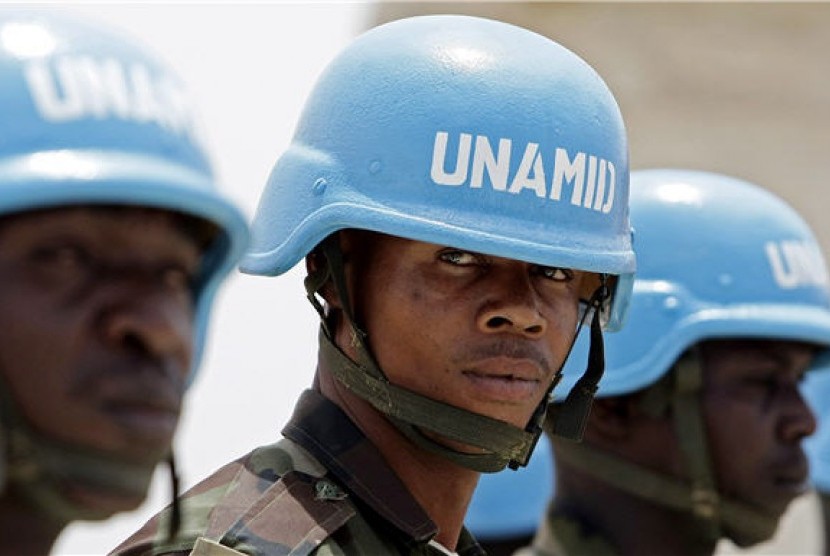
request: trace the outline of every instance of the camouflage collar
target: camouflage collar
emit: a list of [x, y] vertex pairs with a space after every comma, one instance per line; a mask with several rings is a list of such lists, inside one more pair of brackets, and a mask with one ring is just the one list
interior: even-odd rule
[[317, 391], [307, 389], [300, 397], [292, 417], [282, 432], [285, 437], [298, 444], [320, 462], [344, 487], [352, 495], [415, 542], [427, 542], [436, 535], [438, 528], [412, 496], [404, 484], [387, 464], [380, 453], [340, 408]]

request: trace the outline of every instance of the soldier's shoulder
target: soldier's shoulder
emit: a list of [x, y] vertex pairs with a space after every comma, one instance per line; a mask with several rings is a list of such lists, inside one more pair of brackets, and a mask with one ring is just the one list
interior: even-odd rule
[[142, 527], [112, 551], [109, 556], [148, 556], [160, 554], [188, 554], [192, 548], [195, 540], [205, 528], [212, 509], [218, 504], [240, 476], [244, 476], [247, 460], [254, 454], [252, 452], [223, 466], [179, 497], [178, 507], [181, 519], [177, 535], [171, 539], [168, 533], [171, 517], [174, 511], [172, 503], [154, 516]]
[[270, 554], [293, 549], [306, 554], [354, 515], [354, 507], [340, 487], [325, 477], [326, 469], [295, 443], [284, 439], [277, 443], [259, 448], [239, 459], [226, 465], [191, 489], [180, 498], [181, 526], [175, 539], [167, 539], [167, 530], [172, 508], [167, 508], [116, 549], [113, 553], [122, 556], [177, 554], [231, 554], [220, 550], [237, 547], [244, 548], [246, 554]]

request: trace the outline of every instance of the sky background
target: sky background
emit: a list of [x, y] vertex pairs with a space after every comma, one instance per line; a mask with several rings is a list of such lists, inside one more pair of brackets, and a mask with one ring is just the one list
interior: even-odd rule
[[[121, 30], [144, 43], [177, 70], [195, 101], [222, 186], [250, 217], [254, 213], [259, 194], [276, 159], [289, 142], [303, 102], [323, 67], [364, 24], [365, 4], [315, 4], [187, 5], [163, 6], [159, 4], [116, 5], [60, 3], [61, 9]], [[315, 364], [317, 315], [305, 298], [300, 274], [296, 270], [281, 278], [261, 278], [234, 273], [216, 299], [203, 366], [188, 396], [176, 443], [176, 454], [184, 489], [189, 487], [218, 467], [259, 445], [276, 441], [300, 391], [310, 385]], [[119, 516], [102, 523], [78, 523], [66, 530], [55, 547], [55, 555], [105, 554], [169, 502], [170, 482], [165, 468], [158, 469], [149, 498], [139, 511]]]

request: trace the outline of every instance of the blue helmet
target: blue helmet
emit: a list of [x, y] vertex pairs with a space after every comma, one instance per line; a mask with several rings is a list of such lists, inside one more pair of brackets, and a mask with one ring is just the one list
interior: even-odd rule
[[196, 306], [193, 372], [198, 366], [212, 302], [216, 288], [238, 261], [248, 241], [248, 230], [243, 213], [217, 192], [216, 181], [195, 128], [195, 120], [179, 79], [143, 48], [115, 33], [48, 10], [0, 10], [0, 120], [4, 129], [0, 139], [0, 215], [57, 206], [87, 204], [126, 204], [168, 209], [199, 217], [216, 225], [221, 233], [207, 254]]
[[[808, 225], [789, 205], [771, 193], [744, 181], [718, 174], [684, 170], [649, 170], [632, 172], [630, 202], [638, 263], [638, 270], [625, 329], [606, 339], [606, 370], [597, 397], [615, 396], [643, 389], [664, 376], [686, 349], [705, 339], [737, 337], [779, 338], [804, 341], [830, 347], [830, 294], [827, 270], [818, 244]], [[567, 365], [579, 365], [579, 348]], [[563, 383], [573, 379], [574, 372], [566, 370]], [[824, 357], [817, 358], [816, 366], [824, 365]]]
[[307, 101], [290, 147], [279, 159], [262, 194], [253, 225], [253, 243], [240, 268], [246, 273], [275, 276], [288, 270], [331, 233], [343, 228], [358, 228], [507, 258], [619, 276], [608, 325], [612, 329], [621, 323], [635, 266], [627, 208], [629, 170], [626, 134], [617, 103], [603, 81], [586, 62], [562, 46], [542, 36], [502, 22], [466, 16], [419, 16], [381, 25], [360, 36], [327, 67]]
[[[588, 304], [605, 309], [594, 313], [592, 325], [601, 343], [600, 314], [612, 329], [622, 321], [635, 266], [628, 215], [628, 159], [626, 134], [617, 103], [603, 81], [585, 61], [550, 39], [506, 23], [466, 16], [421, 16], [377, 26], [356, 39], [330, 63], [309, 96], [291, 144], [277, 162], [262, 195], [253, 224], [253, 242], [240, 267], [250, 274], [277, 275], [287, 271], [319, 245], [332, 271], [309, 277], [310, 299], [325, 280], [343, 278], [335, 248], [324, 240], [338, 230], [354, 228], [549, 266], [571, 268], [615, 277], [591, 293]], [[338, 350], [324, 326], [322, 355], [336, 359], [335, 365], [350, 377], [341, 381], [383, 413], [413, 442], [479, 472], [526, 464], [540, 433], [546, 399], [525, 428], [449, 406], [390, 384], [362, 340], [363, 362], [357, 363]], [[458, 453], [420, 433], [418, 427], [430, 427], [443, 436], [462, 441], [475, 438], [484, 454]], [[576, 396], [564, 423], [584, 423], [585, 396]], [[359, 327], [347, 313], [347, 320], [360, 338]], [[384, 401], [388, 397], [416, 400], [404, 403]]]
[[552, 498], [554, 490], [554, 467], [551, 450], [550, 441], [543, 435], [526, 468], [516, 470], [482, 475], [467, 510], [465, 525], [477, 539], [486, 542], [529, 536], [534, 533], [545, 513], [547, 504]]
[[[676, 510], [690, 512], [713, 542], [727, 535], [744, 546], [771, 538], [779, 518], [717, 489], [700, 402], [703, 369], [693, 347], [704, 340], [728, 338], [767, 338], [808, 342], [823, 347], [812, 367], [825, 367], [830, 343], [830, 293], [827, 270], [819, 247], [807, 223], [781, 199], [753, 184], [723, 175], [690, 170], [648, 170], [632, 172], [630, 205], [639, 267], [626, 326], [620, 333], [608, 336], [606, 347], [606, 373], [596, 397], [618, 396], [655, 387], [641, 400], [645, 411], [663, 411], [670, 407], [675, 433], [683, 449], [688, 477], [683, 480], [658, 473], [590, 445], [576, 445], [557, 452], [557, 456], [572, 457], [572, 463], [593, 462], [582, 470], [628, 493]], [[565, 371], [565, 381], [572, 381], [572, 372]]]

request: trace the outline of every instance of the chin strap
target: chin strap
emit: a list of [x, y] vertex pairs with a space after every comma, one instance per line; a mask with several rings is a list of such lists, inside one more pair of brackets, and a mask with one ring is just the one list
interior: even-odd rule
[[690, 480], [684, 481], [666, 476], [586, 444], [567, 443], [557, 450], [557, 456], [575, 468], [633, 496], [676, 510], [692, 514], [709, 540], [716, 542], [723, 537], [725, 530], [735, 534], [748, 544], [755, 544], [771, 538], [777, 528], [778, 518], [742, 502], [721, 498], [714, 479], [700, 404], [700, 393], [702, 386], [702, 370], [698, 353], [692, 350], [683, 355], [666, 378], [646, 390], [642, 401], [644, 410], [653, 417], [663, 415], [670, 407], [679, 444], [688, 466]]
[[[320, 336], [321, 358], [339, 381], [352, 391], [388, 417], [401, 432], [417, 445], [430, 451], [444, 455], [459, 465], [483, 472], [495, 472], [501, 470], [512, 460], [528, 457], [536, 440], [532, 434], [502, 421], [470, 412], [418, 394], [390, 383], [385, 378], [370, 374], [370, 369], [354, 362], [339, 349], [325, 330], [321, 329]], [[448, 439], [481, 448], [488, 453], [474, 454], [453, 450], [425, 435], [420, 429], [428, 430]]]
[[179, 499], [180, 481], [177, 471], [174, 457], [171, 451], [167, 459], [168, 468], [170, 476], [171, 492], [171, 508], [167, 539], [168, 542], [173, 541], [176, 537], [181, 525], [181, 503]]
[[142, 499], [146, 496], [154, 471], [154, 466], [130, 463], [93, 450], [79, 448], [47, 439], [31, 430], [20, 414], [7, 386], [0, 379], [0, 440], [4, 440], [0, 447], [0, 471], [5, 470], [5, 483], [0, 482], [0, 493], [11, 487], [46, 516], [58, 523], [65, 524], [78, 520], [102, 520], [111, 517], [112, 512], [78, 504], [64, 494], [64, 487], [74, 485], [83, 485], [102, 491]]
[[[333, 234], [320, 245], [325, 262], [318, 271], [309, 275], [305, 281], [308, 298], [320, 315], [322, 323], [319, 338], [321, 359], [341, 383], [382, 413], [412, 442], [425, 450], [436, 453], [461, 466], [480, 472], [498, 472], [508, 465], [513, 469], [526, 465], [540, 436], [551, 392], [561, 378], [561, 367], [525, 429], [426, 397], [390, 383], [370, 352], [366, 340], [366, 335], [355, 322], [345, 282], [342, 256], [337, 237]], [[579, 391], [568, 396], [566, 418], [562, 426], [563, 433], [572, 434], [585, 428], [579, 419], [586, 419], [597, 380], [602, 376], [603, 351], [599, 311], [609, 290], [604, 282], [592, 298], [579, 326], [592, 314], [592, 342], [589, 368], [578, 384]], [[327, 323], [327, 315], [316, 294], [330, 279], [334, 284], [347, 325], [351, 327], [351, 340], [357, 355], [357, 361], [352, 360], [337, 346]], [[483, 453], [469, 453], [453, 449], [423, 432], [429, 431], [443, 438], [479, 448]]]
[[577, 381], [568, 394], [564, 402], [550, 407], [548, 420], [545, 425], [553, 435], [576, 441], [582, 440], [593, 400], [605, 368], [604, 345], [600, 322], [600, 308], [604, 299], [608, 294], [607, 285], [603, 282], [601, 289], [596, 292], [589, 304], [590, 310], [593, 314], [590, 330], [591, 338], [587, 364], [585, 372]]

